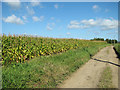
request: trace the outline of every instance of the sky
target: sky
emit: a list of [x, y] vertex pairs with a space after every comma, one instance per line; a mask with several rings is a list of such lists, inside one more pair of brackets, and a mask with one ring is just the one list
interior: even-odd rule
[[7, 35], [9, 34], [9, 33], [13, 35], [14, 34], [18, 34], [35, 35], [44, 37], [63, 38], [72, 38], [85, 39], [102, 38], [117, 39], [118, 41], [118, 28], [117, 30], [118, 24], [118, 3], [116, 2], [20, 2], [17, 0], [18, 2], [2, 2], [2, 35], [3, 33]]

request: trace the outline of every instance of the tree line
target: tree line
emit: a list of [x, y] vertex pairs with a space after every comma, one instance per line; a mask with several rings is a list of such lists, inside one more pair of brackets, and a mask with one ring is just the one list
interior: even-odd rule
[[115, 39], [109, 39], [99, 38], [95, 38], [90, 40], [95, 41], [93, 40], [98, 41], [106, 41], [108, 43], [115, 43], [119, 42]]

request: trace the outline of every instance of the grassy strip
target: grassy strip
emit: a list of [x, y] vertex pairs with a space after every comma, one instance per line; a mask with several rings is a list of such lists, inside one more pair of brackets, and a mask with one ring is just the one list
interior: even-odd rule
[[98, 88], [114, 88], [114, 86], [112, 84], [112, 73], [111, 68], [107, 66], [104, 70], [99, 81]]
[[115, 51], [116, 51], [118, 56], [120, 57], [120, 44], [116, 44], [114, 45]]
[[93, 55], [98, 52], [101, 48], [105, 47], [107, 45], [104, 45], [100, 46], [88, 47], [80, 49], [70, 50], [64, 53], [59, 54], [51, 56], [46, 56], [38, 57], [22, 64], [21, 63], [13, 64], [12, 64], [8, 66], [4, 66], [2, 70], [2, 87], [5, 88], [54, 88], [64, 80], [65, 80], [65, 77], [69, 75], [73, 72], [77, 70], [80, 66], [84, 64], [89, 60], [91, 55]]

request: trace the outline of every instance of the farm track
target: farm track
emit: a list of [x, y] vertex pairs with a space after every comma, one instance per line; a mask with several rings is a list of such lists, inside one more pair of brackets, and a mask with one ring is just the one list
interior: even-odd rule
[[94, 56], [84, 65], [69, 77], [68, 78], [68, 79], [64, 81], [61, 85], [58, 86], [58, 88], [98, 88], [98, 86], [97, 86], [99, 82], [99, 80], [101, 76], [101, 74], [106, 66], [110, 66], [110, 67], [112, 71], [112, 83], [115, 88], [118, 88], [118, 68], [119, 68], [117, 55], [116, 54], [113, 49], [113, 46], [110, 46], [106, 47], [101, 50]]

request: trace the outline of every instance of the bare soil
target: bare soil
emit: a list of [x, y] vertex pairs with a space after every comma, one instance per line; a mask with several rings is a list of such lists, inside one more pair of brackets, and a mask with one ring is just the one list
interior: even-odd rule
[[119, 61], [115, 52], [113, 49], [113, 46], [109, 46], [107, 47], [106, 47], [100, 50], [96, 55], [92, 57], [93, 58], [89, 60], [86, 64], [81, 67], [69, 77], [68, 78], [68, 79], [64, 81], [61, 85], [58, 86], [58, 88], [98, 88], [98, 86], [97, 86], [99, 82], [100, 76], [101, 78], [101, 73], [102, 73], [105, 67], [109, 65], [112, 71], [111, 74], [112, 72], [112, 83], [114, 87], [115, 85], [115, 88], [118, 88], [118, 67], [119, 69], [118, 61]]

